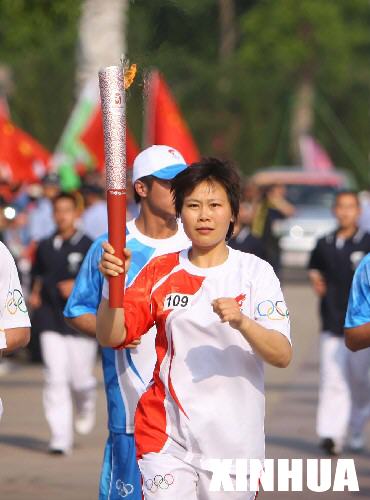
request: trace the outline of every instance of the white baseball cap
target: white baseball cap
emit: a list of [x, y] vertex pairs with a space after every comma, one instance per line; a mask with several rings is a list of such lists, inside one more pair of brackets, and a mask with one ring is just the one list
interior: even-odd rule
[[160, 179], [169, 180], [174, 178], [180, 172], [187, 168], [187, 165], [182, 155], [175, 149], [169, 146], [163, 145], [153, 145], [142, 151], [135, 159], [133, 165], [132, 183], [145, 176], [152, 175]]

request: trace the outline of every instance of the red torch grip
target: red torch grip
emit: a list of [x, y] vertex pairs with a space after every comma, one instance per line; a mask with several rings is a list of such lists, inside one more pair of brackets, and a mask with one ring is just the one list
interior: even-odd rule
[[[124, 256], [123, 249], [125, 248], [126, 240], [126, 229], [125, 225], [126, 221], [126, 190], [113, 189], [107, 191], [108, 225], [109, 242], [113, 247], [115, 251], [115, 256], [119, 257], [124, 262]], [[122, 274], [118, 276], [109, 278], [109, 304], [110, 308], [119, 308], [123, 306], [124, 288], [125, 276]]]

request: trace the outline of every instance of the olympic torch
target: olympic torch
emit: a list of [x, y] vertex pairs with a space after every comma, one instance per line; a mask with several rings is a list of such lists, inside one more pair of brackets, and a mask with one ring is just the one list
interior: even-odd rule
[[[115, 251], [115, 255], [124, 261], [123, 251], [126, 240], [126, 126], [126, 111], [123, 66], [110, 66], [99, 71], [99, 82], [103, 120], [107, 199], [108, 215], [108, 238]], [[109, 307], [114, 308], [122, 307], [124, 292], [124, 273], [116, 277], [109, 277]]]

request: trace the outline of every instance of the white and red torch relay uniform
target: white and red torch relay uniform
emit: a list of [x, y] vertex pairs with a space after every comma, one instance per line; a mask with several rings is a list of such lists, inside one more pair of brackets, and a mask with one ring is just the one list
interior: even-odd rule
[[240, 332], [220, 320], [212, 308], [212, 301], [221, 297], [234, 297], [240, 305], [243, 313], [266, 328], [280, 332], [290, 340], [290, 327], [289, 316], [279, 282], [270, 265], [256, 256], [229, 249], [228, 259], [221, 265], [209, 268], [199, 268], [190, 262], [187, 250], [155, 258], [143, 269], [125, 295], [124, 305], [127, 336], [123, 347], [141, 336], [155, 324], [157, 329], [156, 344], [157, 361], [152, 384], [140, 399], [135, 418], [135, 438], [145, 498], [174, 498], [184, 500], [229, 498], [238, 499], [255, 498], [243, 492], [209, 492], [206, 483], [211, 478], [204, 465], [207, 459], [222, 458], [263, 459], [265, 446], [264, 426], [265, 406], [263, 361], [252, 349]]

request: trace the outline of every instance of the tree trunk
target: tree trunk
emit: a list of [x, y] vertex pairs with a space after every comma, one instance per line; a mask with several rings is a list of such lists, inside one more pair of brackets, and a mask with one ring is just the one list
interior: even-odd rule
[[293, 160], [297, 166], [301, 164], [301, 158], [299, 144], [300, 138], [305, 135], [310, 135], [313, 127], [314, 117], [313, 107], [314, 105], [314, 88], [312, 79], [307, 77], [299, 85], [294, 98], [291, 125], [291, 151]]
[[219, 6], [220, 37], [219, 54], [221, 62], [226, 59], [234, 52], [236, 43], [235, 9], [234, 0], [218, 0]]
[[77, 87], [77, 95], [79, 95], [82, 89], [89, 80], [94, 79], [98, 80], [98, 72], [102, 67], [119, 64], [121, 55], [126, 53], [126, 24], [128, 5], [128, 0], [83, 0], [79, 33], [78, 64], [76, 79]]

